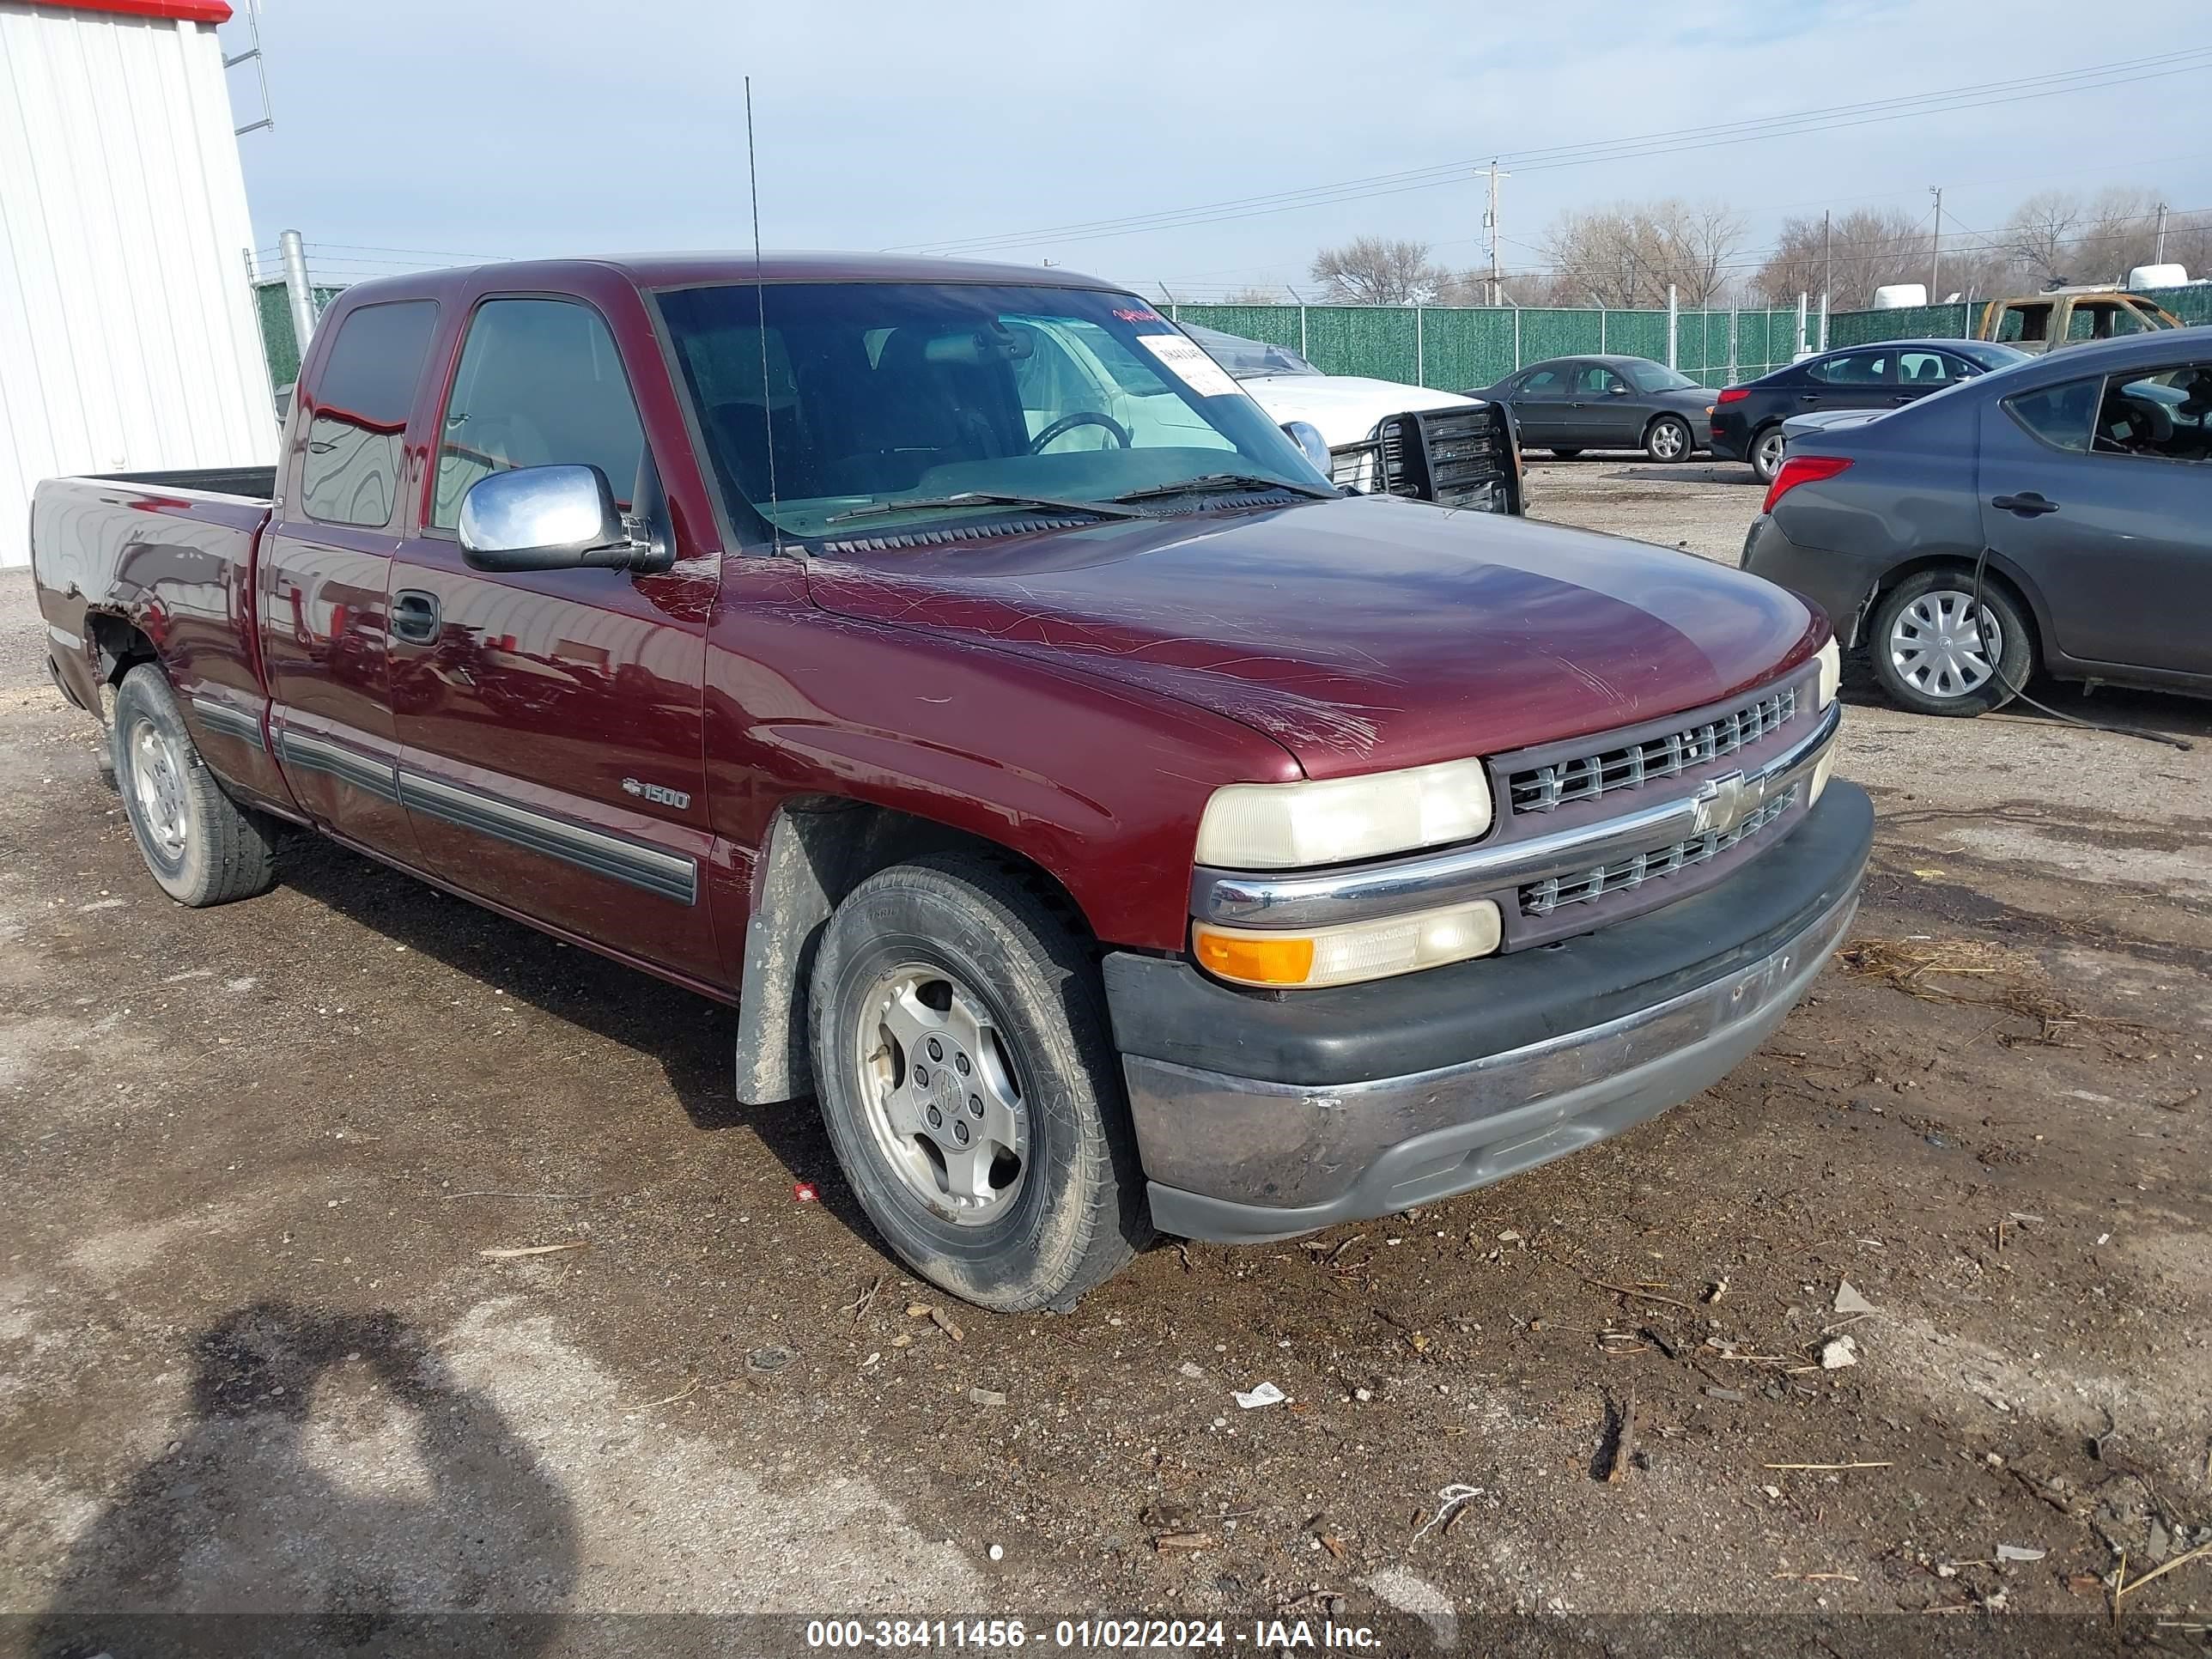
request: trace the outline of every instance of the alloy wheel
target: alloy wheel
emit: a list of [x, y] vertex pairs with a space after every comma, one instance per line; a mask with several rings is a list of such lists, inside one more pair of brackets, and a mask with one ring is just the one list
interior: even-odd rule
[[878, 977], [864, 1002], [854, 1047], [869, 1127], [886, 1162], [927, 1207], [960, 1225], [981, 1225], [997, 1218], [1020, 1192], [1029, 1164], [1030, 1127], [1022, 1082], [1008, 1042], [981, 998], [939, 968], [907, 964]]

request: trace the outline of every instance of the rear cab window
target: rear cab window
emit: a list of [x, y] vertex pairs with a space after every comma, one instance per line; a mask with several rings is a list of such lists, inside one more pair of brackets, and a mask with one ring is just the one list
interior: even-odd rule
[[344, 313], [315, 380], [300, 466], [298, 506], [306, 517], [323, 523], [373, 528], [388, 526], [398, 496], [404, 462], [404, 435], [439, 310], [434, 301], [417, 300], [368, 305]]

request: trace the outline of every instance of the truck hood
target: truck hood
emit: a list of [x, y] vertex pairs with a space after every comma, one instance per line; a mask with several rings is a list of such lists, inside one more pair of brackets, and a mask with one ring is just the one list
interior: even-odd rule
[[1255, 377], [1241, 380], [1238, 385], [1279, 424], [1298, 419], [1314, 424], [1332, 447], [1368, 439], [1376, 423], [1387, 416], [1405, 412], [1473, 405], [1477, 400], [1455, 393], [1364, 377], [1291, 374]]
[[1347, 497], [1293, 507], [1128, 522], [976, 542], [817, 556], [808, 565], [813, 601], [829, 612], [1038, 659], [1237, 720], [1277, 739], [1316, 778], [1512, 750], [1680, 713], [1764, 684], [1811, 656], [1829, 630], [1817, 613], [1783, 588], [1688, 554], [1577, 530], [1382, 497]]

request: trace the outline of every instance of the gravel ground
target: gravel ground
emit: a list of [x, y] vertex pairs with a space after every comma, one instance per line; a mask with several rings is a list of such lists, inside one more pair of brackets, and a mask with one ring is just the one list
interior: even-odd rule
[[[2027, 717], [1923, 721], [1853, 698], [1842, 769], [1873, 790], [1882, 820], [1857, 938], [1767, 1048], [1715, 1090], [1619, 1139], [1478, 1194], [1297, 1243], [1237, 1251], [1164, 1244], [1065, 1317], [1000, 1318], [945, 1304], [878, 1253], [807, 1110], [754, 1111], [727, 1097], [731, 1014], [493, 917], [321, 842], [295, 843], [271, 896], [209, 913], [173, 907], [145, 878], [96, 761], [95, 729], [45, 684], [25, 583], [9, 572], [0, 600], [0, 1613], [170, 1607], [318, 1610], [357, 1637], [399, 1608], [586, 1612], [1199, 1613], [1227, 1618], [1407, 1615], [1407, 1642], [1459, 1616], [1946, 1612], [1894, 1629], [2097, 1631], [2122, 1550], [2132, 1577], [2212, 1538], [2212, 1115], [2204, 975], [2212, 958], [2212, 706], [2107, 692], [2058, 705], [2197, 736], [2189, 753]], [[1533, 511], [1731, 561], [1758, 499], [1742, 468], [1588, 459], [1532, 470]], [[2197, 1559], [2126, 1597], [2130, 1614], [2179, 1620], [2212, 1607], [2212, 1560]], [[1289, 1402], [1244, 1411], [1230, 1395], [1265, 1381]], [[1855, 1364], [1824, 1370], [1818, 1356], [1847, 1335]], [[1843, 1280], [1876, 1312], [1837, 1312]]]

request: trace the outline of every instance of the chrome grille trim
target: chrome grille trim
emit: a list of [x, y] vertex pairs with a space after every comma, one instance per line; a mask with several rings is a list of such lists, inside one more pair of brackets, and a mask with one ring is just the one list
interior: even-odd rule
[[1662, 878], [1713, 859], [1753, 836], [1790, 810], [1797, 801], [1799, 790], [1793, 785], [1755, 810], [1734, 828], [1678, 841], [1617, 862], [1597, 865], [1582, 872], [1553, 877], [1521, 887], [1518, 896], [1523, 915], [1543, 917], [1560, 908], [1638, 887], [1647, 880]]
[[1515, 771], [1507, 782], [1510, 804], [1515, 813], [1540, 813], [1674, 775], [1730, 755], [1783, 729], [1797, 714], [1798, 689], [1793, 685], [1700, 725], [1614, 749], [1593, 752]]
[[1729, 782], [1731, 798], [1746, 802], [1743, 817], [1810, 778], [1833, 744], [1843, 710], [1838, 702], [1822, 710], [1773, 754], [1730, 780], [1711, 780], [1693, 788], [1628, 803], [1626, 810], [1592, 824], [1567, 823], [1516, 840], [1490, 839], [1456, 848], [1334, 869], [1248, 872], [1200, 866], [1193, 871], [1192, 915], [1202, 921], [1261, 927], [1316, 927], [1402, 915], [1407, 911], [1488, 896], [1510, 902], [1517, 889], [1617, 861], [1668, 843], [1712, 833], [1722, 782]]

